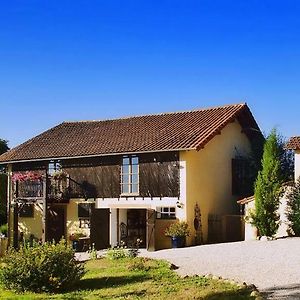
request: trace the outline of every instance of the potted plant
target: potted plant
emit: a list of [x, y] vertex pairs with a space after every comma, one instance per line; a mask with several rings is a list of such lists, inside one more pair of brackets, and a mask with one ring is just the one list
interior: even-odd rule
[[69, 237], [69, 238], [72, 243], [72, 247], [75, 251], [76, 252], [80, 251], [80, 247], [79, 240], [81, 237], [85, 237], [86, 236], [83, 232], [78, 230], [78, 231], [73, 232]]
[[180, 248], [185, 246], [186, 242], [186, 237], [190, 235], [190, 231], [187, 222], [181, 221], [183, 222], [177, 222], [170, 225], [165, 231], [165, 235], [171, 237], [172, 248]]

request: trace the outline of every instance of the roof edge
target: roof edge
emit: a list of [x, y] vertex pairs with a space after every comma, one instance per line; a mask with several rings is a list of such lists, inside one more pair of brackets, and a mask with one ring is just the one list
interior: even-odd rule
[[19, 163], [33, 162], [42, 161], [61, 160], [72, 159], [84, 158], [101, 157], [110, 156], [125, 155], [140, 154], [157, 153], [166, 152], [170, 152], [187, 151], [196, 150], [196, 148], [181, 148], [177, 149], [168, 149], [164, 150], [146, 151], [141, 151], [125, 152], [111, 153], [101, 154], [83, 155], [71, 156], [53, 157], [49, 157], [33, 159], [5, 161], [1, 162], [0, 160], [0, 165], [14, 164]]

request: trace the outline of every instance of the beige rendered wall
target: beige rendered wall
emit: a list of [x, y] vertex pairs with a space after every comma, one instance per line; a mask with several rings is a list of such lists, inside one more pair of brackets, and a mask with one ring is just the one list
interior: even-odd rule
[[[25, 237], [29, 237], [30, 234], [34, 234], [34, 236], [38, 238], [42, 238], [42, 210], [40, 205], [34, 204], [34, 218], [25, 218], [19, 217], [19, 231], [24, 233]], [[90, 232], [90, 228], [79, 228], [78, 209], [78, 203], [87, 203], [83, 200], [70, 200], [69, 204], [66, 205], [66, 239], [68, 239], [71, 234], [75, 232], [81, 232], [88, 236], [89, 236]]]
[[188, 240], [188, 244], [193, 244], [195, 233], [193, 224], [194, 216], [194, 209], [196, 202], [200, 206], [202, 227], [204, 242], [207, 242], [208, 226], [208, 215], [213, 214], [222, 215], [237, 214], [239, 209], [236, 202], [237, 198], [232, 195], [232, 173], [231, 168], [232, 158], [239, 156], [246, 156], [250, 151], [250, 143], [246, 135], [242, 133], [242, 129], [239, 123], [236, 121], [229, 124], [202, 149], [199, 151], [193, 150], [180, 152], [180, 160], [186, 162], [186, 201], [185, 210], [186, 218], [192, 230], [191, 236]]
[[300, 150], [296, 150], [298, 151], [295, 151], [295, 180], [297, 180], [300, 176]]
[[29, 218], [19, 217], [18, 224], [18, 226], [19, 232], [23, 232], [25, 238], [29, 238], [29, 237], [32, 233], [36, 238], [41, 239], [42, 237], [42, 208], [38, 204], [34, 204], [34, 216]]
[[66, 238], [69, 239], [69, 238], [72, 233], [79, 232], [84, 234], [87, 236], [91, 235], [90, 234], [90, 229], [88, 228], [80, 228], [79, 226], [80, 222], [78, 216], [78, 203], [87, 203], [85, 202], [87, 201], [78, 199], [78, 200], [73, 199], [67, 204], [66, 223]]

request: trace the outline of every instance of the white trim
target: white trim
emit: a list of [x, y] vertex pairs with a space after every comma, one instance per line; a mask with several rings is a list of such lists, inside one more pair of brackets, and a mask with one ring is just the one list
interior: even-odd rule
[[187, 210], [187, 201], [186, 197], [187, 193], [187, 176], [186, 161], [181, 159], [181, 157], [179, 157], [180, 177], [180, 203], [183, 204], [183, 209], [177, 209], [176, 212], [176, 217], [183, 221], [186, 220]]
[[177, 197], [165, 197], [161, 198], [157, 197], [152, 197], [154, 198], [148, 197], [143, 198], [141, 197], [129, 197], [127, 198], [112, 198], [96, 199], [95, 209], [96, 208], [133, 208], [156, 209], [156, 207], [167, 206], [176, 206], [177, 202], [179, 201]]
[[117, 221], [117, 209], [110, 209], [110, 224], [109, 229], [110, 233], [109, 239], [110, 237], [110, 243], [111, 247], [112, 247], [116, 246], [118, 242], [117, 237], [118, 226]]

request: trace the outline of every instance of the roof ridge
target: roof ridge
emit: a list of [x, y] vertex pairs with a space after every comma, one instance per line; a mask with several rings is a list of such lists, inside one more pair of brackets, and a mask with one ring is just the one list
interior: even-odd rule
[[68, 121], [64, 121], [60, 124], [64, 124], [71, 123], [69, 124], [80, 123], [89, 123], [104, 122], [109, 121], [124, 120], [137, 118], [154, 116], [158, 116], [176, 114], [180, 114], [194, 112], [206, 111], [216, 109], [221, 109], [229, 107], [233, 107], [240, 106], [242, 107], [248, 104], [246, 102], [242, 102], [240, 103], [232, 104], [228, 104], [220, 106], [215, 106], [207, 108], [202, 108], [187, 110], [171, 112], [156, 113], [150, 114], [146, 114], [127, 116], [115, 118], [113, 118], [94, 120], [90, 120]]

